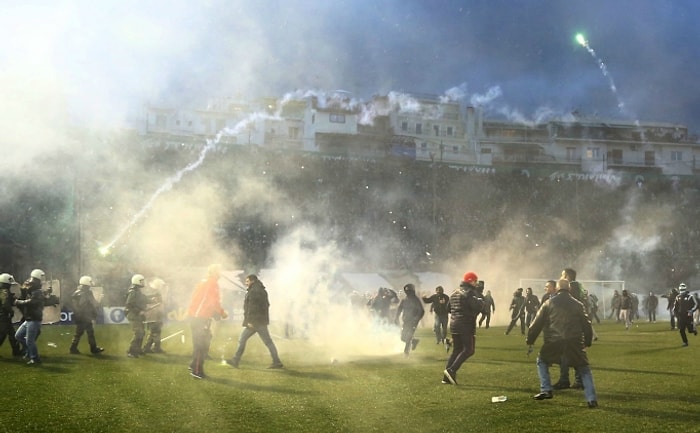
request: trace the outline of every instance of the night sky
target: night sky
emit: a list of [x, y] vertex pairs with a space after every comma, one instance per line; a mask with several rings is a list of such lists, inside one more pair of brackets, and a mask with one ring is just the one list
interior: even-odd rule
[[[689, 0], [461, 0], [343, 0], [333, 1], [305, 0], [268, 1], [218, 0], [201, 1], [79, 1], [45, 0], [4, 5], [0, 23], [0, 89], [8, 102], [0, 110], [3, 130], [28, 128], [25, 114], [41, 108], [42, 113], [31, 120], [34, 124], [86, 123], [92, 126], [132, 121], [146, 102], [182, 107], [202, 106], [209, 98], [277, 96], [299, 89], [346, 90], [362, 101], [390, 91], [442, 95], [450, 89], [462, 92], [464, 104], [480, 103], [489, 115], [536, 120], [543, 112], [558, 118], [574, 111], [586, 116], [610, 117], [628, 121], [680, 123], [700, 133], [700, 58], [697, 54], [700, 43], [700, 2]], [[595, 56], [575, 40], [576, 33], [583, 34]], [[497, 97], [482, 98], [490, 92]]]

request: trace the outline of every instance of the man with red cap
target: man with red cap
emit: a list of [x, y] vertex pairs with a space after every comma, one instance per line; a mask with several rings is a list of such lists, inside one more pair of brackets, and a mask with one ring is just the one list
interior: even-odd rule
[[454, 346], [453, 351], [447, 362], [443, 375], [442, 383], [457, 385], [456, 373], [464, 362], [475, 353], [475, 343], [476, 321], [477, 315], [482, 311], [484, 303], [477, 275], [473, 272], [466, 272], [459, 287], [450, 297], [450, 328]]

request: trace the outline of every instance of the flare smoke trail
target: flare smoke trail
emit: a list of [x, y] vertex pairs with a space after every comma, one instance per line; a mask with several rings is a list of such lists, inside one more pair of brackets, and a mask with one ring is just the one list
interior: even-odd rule
[[199, 167], [204, 161], [209, 151], [215, 148], [224, 135], [233, 135], [239, 132], [256, 120], [262, 118], [274, 119], [278, 117], [260, 113], [255, 113], [247, 118], [239, 122], [233, 129], [225, 128], [217, 133], [214, 139], [208, 139], [205, 145], [200, 152], [198, 159], [188, 165], [166, 180], [153, 194], [140, 211], [136, 213], [133, 217], [114, 237], [110, 242], [99, 249], [100, 254], [106, 256], [114, 246], [128, 231], [132, 227], [143, 218], [145, 214], [149, 211], [159, 196], [163, 193], [172, 189], [174, 185], [181, 181], [183, 176]]
[[155, 201], [162, 193], [170, 190], [174, 185], [180, 181], [185, 174], [195, 169], [202, 164], [207, 154], [219, 141], [222, 133], [220, 131], [215, 140], [207, 140], [207, 144], [203, 147], [197, 160], [187, 166], [165, 181], [163, 185], [155, 191], [146, 204], [138, 213], [136, 213], [129, 223], [122, 228], [108, 244], [100, 248], [100, 253], [105, 257], [113, 247], [131, 227], [141, 219], [152, 206]]
[[[609, 73], [605, 64], [597, 55], [594, 49], [590, 47], [589, 43], [583, 35], [580, 33], [576, 35], [576, 41], [588, 51], [597, 63], [602, 73], [608, 80], [610, 88], [617, 100], [618, 105], [617, 106], [621, 113], [626, 114], [632, 118], [633, 118], [634, 122], [637, 127], [641, 127], [639, 120], [627, 110], [624, 103], [619, 96], [616, 86], [612, 77]], [[643, 141], [647, 141], [644, 135], [644, 131], [641, 131], [641, 137]]]

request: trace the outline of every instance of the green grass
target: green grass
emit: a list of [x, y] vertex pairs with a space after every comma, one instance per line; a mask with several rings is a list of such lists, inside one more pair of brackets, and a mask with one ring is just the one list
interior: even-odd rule
[[[266, 370], [271, 360], [260, 340], [253, 336], [238, 370], [220, 364], [222, 346], [230, 357], [240, 328], [232, 324], [220, 329], [212, 344], [213, 360], [206, 363], [207, 380], [199, 381], [189, 376], [189, 328], [181, 323], [166, 324], [164, 336], [185, 328], [186, 344], [182, 344], [178, 335], [162, 344], [168, 354], [129, 359], [124, 355], [130, 338], [128, 326], [105, 325], [97, 327], [98, 343], [107, 349], [101, 357], [67, 354], [74, 327], [44, 326], [38, 343], [44, 364], [30, 367], [11, 355], [7, 342], [0, 348], [2, 375], [0, 432], [434, 432], [639, 432], [700, 431], [700, 379], [697, 364], [700, 354], [700, 338], [690, 336], [690, 347], [683, 348], [677, 331], [670, 331], [667, 323], [641, 323], [627, 333], [623, 326], [610, 323], [596, 326], [600, 338], [589, 351], [600, 407], [596, 410], [588, 410], [581, 390], [558, 391], [551, 401], [534, 401], [531, 396], [539, 391], [534, 352], [528, 359], [523, 337], [515, 335], [504, 336], [502, 326], [478, 331], [476, 354], [459, 370], [459, 387], [439, 384], [446, 357], [443, 347], [435, 344], [429, 328], [418, 330], [423, 340], [409, 359], [400, 354], [384, 357], [358, 359], [331, 364], [329, 354], [304, 339], [275, 339], [286, 369]], [[505, 403], [491, 403], [491, 396], [507, 395]], [[81, 351], [87, 352], [87, 342], [81, 341]], [[551, 369], [554, 380], [558, 374], [557, 366]]]

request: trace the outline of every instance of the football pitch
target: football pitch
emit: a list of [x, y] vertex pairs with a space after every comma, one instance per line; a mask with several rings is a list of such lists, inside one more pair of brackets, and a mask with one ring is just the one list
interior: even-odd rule
[[[536, 401], [531, 397], [539, 391], [535, 360], [542, 336], [529, 357], [523, 337], [516, 332], [504, 336], [504, 327], [477, 330], [476, 354], [459, 370], [457, 386], [440, 384], [447, 354], [443, 346], [437, 344], [429, 326], [418, 331], [421, 342], [408, 358], [399, 350], [387, 356], [330, 359], [328, 351], [306, 338], [283, 339], [275, 325], [271, 328], [285, 368], [281, 370], [267, 370], [271, 358], [257, 336], [251, 339], [238, 370], [221, 363], [222, 354], [231, 357], [241, 327], [231, 322], [217, 328], [205, 368], [208, 378], [199, 381], [188, 374], [191, 348], [187, 323], [172, 322], [165, 325], [163, 337], [183, 331], [162, 343], [166, 354], [149, 354], [133, 360], [125, 356], [131, 329], [126, 325], [97, 325], [96, 332], [98, 344], [106, 349], [102, 355], [90, 356], [85, 335], [79, 347], [83, 355], [67, 354], [74, 327], [65, 325], [44, 325], [38, 343], [43, 364], [29, 367], [20, 358], [13, 358], [7, 341], [0, 348], [0, 366], [3, 372], [0, 432], [422, 432], [639, 432], [700, 431], [700, 376], [697, 365], [700, 354], [700, 338], [690, 335], [690, 347], [682, 347], [680, 336], [665, 322], [640, 322], [627, 332], [622, 325], [609, 322], [594, 326], [600, 338], [588, 349], [600, 407], [588, 410], [582, 391], [573, 389], [556, 391], [552, 400]], [[491, 403], [492, 396], [506, 395], [506, 402]], [[554, 382], [558, 376], [558, 366], [550, 368]]]

